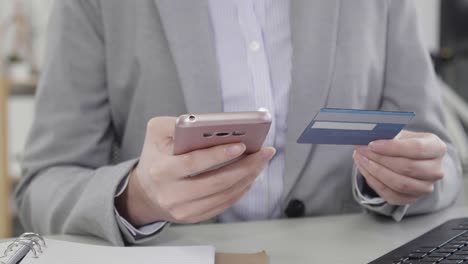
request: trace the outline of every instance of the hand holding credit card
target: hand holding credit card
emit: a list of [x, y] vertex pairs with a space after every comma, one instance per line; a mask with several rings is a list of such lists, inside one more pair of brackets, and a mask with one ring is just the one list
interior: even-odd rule
[[413, 112], [399, 112], [377, 111], [362, 110], [323, 108], [319, 112], [310, 123], [296, 142], [303, 144], [322, 144], [345, 145], [367, 145], [373, 141], [383, 139], [392, 139], [410, 122], [415, 115]]
[[444, 178], [445, 174], [442, 161], [447, 152], [447, 146], [436, 134], [408, 131], [403, 129], [412, 119], [416, 115], [411, 112], [395, 112], [341, 109], [321, 109], [297, 141], [298, 143], [315, 144], [354, 145], [354, 152], [352, 156], [357, 168], [369, 187], [377, 193], [379, 198], [392, 205], [406, 205], [414, 203], [417, 199], [434, 191], [435, 183]]

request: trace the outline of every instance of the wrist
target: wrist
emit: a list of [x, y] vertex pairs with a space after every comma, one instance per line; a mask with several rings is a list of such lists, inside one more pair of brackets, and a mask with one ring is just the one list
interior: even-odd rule
[[158, 221], [158, 219], [163, 219], [157, 217], [157, 210], [154, 210], [149, 198], [147, 197], [138, 180], [137, 170], [138, 169], [134, 168], [128, 177], [129, 177], [127, 186], [121, 195], [115, 198], [115, 206], [120, 215], [125, 219], [131, 224], [136, 227], [143, 226]]

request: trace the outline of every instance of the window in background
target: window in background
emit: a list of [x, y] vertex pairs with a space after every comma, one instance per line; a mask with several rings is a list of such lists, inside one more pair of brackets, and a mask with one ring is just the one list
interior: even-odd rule
[[468, 100], [468, 0], [452, 0], [450, 1], [441, 1], [441, 39], [440, 37], [441, 48], [438, 69], [445, 81], [451, 86], [466, 100]]

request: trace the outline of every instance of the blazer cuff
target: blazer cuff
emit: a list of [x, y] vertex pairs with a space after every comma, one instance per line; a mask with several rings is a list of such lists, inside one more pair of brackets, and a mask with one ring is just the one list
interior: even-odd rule
[[359, 173], [357, 168], [354, 164], [353, 168], [352, 181], [353, 195], [356, 201], [369, 211], [388, 216], [391, 216], [394, 220], [398, 222], [402, 220], [408, 210], [409, 205], [401, 206], [391, 205], [383, 199], [377, 195], [375, 193], [367, 184], [364, 177]]
[[[152, 239], [156, 235], [160, 233], [168, 224], [167, 222], [163, 221], [150, 224], [137, 228], [124, 218], [120, 215], [114, 204], [114, 210], [117, 222], [126, 244], [140, 244]], [[120, 183], [116, 191], [115, 198], [119, 197], [124, 192], [128, 185], [129, 179], [130, 174], [128, 174]]]

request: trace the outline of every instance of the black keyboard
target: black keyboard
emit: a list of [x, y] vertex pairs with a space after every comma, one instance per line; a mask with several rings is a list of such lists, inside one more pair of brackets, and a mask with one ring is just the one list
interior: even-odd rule
[[385, 255], [369, 263], [370, 264], [451, 264], [468, 263], [468, 218], [461, 218], [448, 221], [417, 238], [392, 251]]

